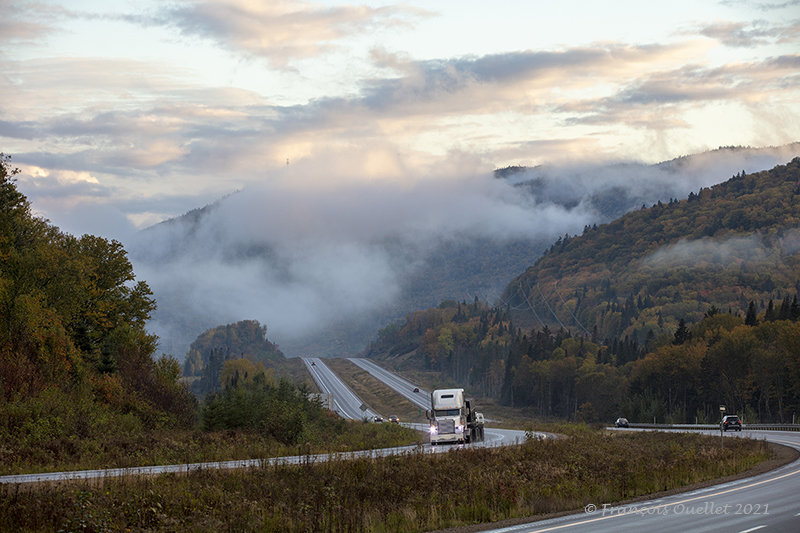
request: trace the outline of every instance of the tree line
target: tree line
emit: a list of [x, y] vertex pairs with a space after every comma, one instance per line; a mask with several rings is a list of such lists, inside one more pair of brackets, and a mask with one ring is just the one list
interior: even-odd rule
[[403, 325], [396, 324], [381, 331], [378, 338], [365, 353], [368, 357], [381, 358], [391, 357], [395, 346], [404, 346], [404, 351], [415, 352], [425, 368], [469, 387], [473, 393], [495, 398], [505, 405], [528, 408], [541, 417], [593, 421], [610, 420], [623, 415], [636, 422], [715, 422], [720, 403], [752, 422], [787, 422], [800, 412], [800, 309], [796, 295], [784, 299], [779, 306], [770, 301], [772, 311], [745, 317], [710, 306], [701, 321], [689, 326], [682, 319], [674, 332], [653, 338], [643, 346], [627, 338], [601, 339], [583, 332], [576, 334], [565, 328], [553, 330], [546, 326], [526, 331], [514, 326], [510, 312], [477, 302], [447, 303], [440, 307], [408, 315]]

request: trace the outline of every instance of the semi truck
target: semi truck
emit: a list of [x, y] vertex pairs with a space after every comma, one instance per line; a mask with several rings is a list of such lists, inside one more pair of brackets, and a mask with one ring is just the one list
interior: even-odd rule
[[459, 443], [466, 443], [482, 441], [484, 436], [483, 416], [475, 411], [473, 400], [465, 398], [463, 389], [442, 389], [431, 392], [431, 410], [426, 413], [430, 422], [430, 441], [431, 445], [450, 442]]

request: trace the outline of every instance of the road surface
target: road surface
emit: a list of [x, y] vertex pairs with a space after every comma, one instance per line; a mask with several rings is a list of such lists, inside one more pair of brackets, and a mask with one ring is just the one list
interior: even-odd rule
[[[628, 505], [606, 506], [589, 502], [582, 512], [568, 516], [487, 531], [498, 533], [523, 533], [546, 532], [581, 533], [639, 533], [643, 532], [676, 533], [730, 532], [747, 533], [758, 531], [762, 533], [794, 533], [800, 530], [800, 460], [764, 474], [698, 490]], [[729, 435], [728, 438], [751, 437], [787, 445], [800, 450], [800, 434], [793, 432], [751, 431], [743, 434]]]
[[363, 403], [352, 391], [320, 358], [302, 358], [305, 364], [320, 390], [324, 393], [329, 393], [333, 394], [334, 404], [334, 409], [342, 418], [360, 420], [365, 418], [370, 419], [379, 414], [368, 408], [362, 411], [361, 407]]
[[[431, 396], [430, 392], [407, 380], [390, 371], [386, 370], [367, 359], [363, 358], [347, 358], [351, 362], [370, 373], [374, 377], [388, 386], [392, 389], [400, 394], [422, 409], [427, 410], [431, 408]], [[413, 392], [415, 388], [419, 388], [419, 392]]]

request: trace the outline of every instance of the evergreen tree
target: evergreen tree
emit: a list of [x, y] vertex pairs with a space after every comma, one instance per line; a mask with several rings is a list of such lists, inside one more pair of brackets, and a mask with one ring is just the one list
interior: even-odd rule
[[774, 308], [773, 300], [770, 299], [766, 310], [764, 319], [766, 323], [767, 322], [775, 321], [777, 318], [777, 314]]
[[685, 320], [681, 317], [676, 333], [674, 334], [674, 338], [673, 345], [681, 345], [685, 342], [690, 339], [690, 334], [686, 326]]
[[748, 306], [745, 319], [745, 325], [754, 326], [758, 324], [755, 302], [751, 300]]

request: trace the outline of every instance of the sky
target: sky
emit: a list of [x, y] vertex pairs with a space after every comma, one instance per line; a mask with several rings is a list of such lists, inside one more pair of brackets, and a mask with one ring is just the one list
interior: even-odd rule
[[17, 182], [37, 212], [71, 234], [92, 233], [124, 241], [137, 230], [212, 202], [229, 193], [276, 184], [281, 190], [322, 191], [378, 183], [414, 188], [420, 182], [469, 179], [504, 166], [619, 161], [654, 163], [723, 146], [773, 146], [800, 140], [800, 1], [674, 0], [667, 2], [573, 0], [551, 1], [369, 1], [360, 3], [229, 0], [132, 1], [128, 0], [0, 1], [0, 147], [22, 171]]
[[[36, 212], [67, 233], [98, 235], [124, 243], [136, 272], [153, 290], [160, 307], [147, 327], [163, 339], [184, 347], [206, 328], [252, 318], [270, 327], [270, 338], [283, 342], [396, 305], [407, 283], [419, 274], [428, 252], [463, 238], [537, 239], [546, 244], [600, 220], [588, 197], [621, 187], [637, 198], [680, 198], [739, 173], [761, 171], [800, 155], [800, 120], [800, 0], [767, 2], [690, 0], [426, 1], [339, 3], [334, 1], [148, 0], [0, 0], [0, 148], [21, 171], [16, 182]], [[674, 171], [647, 165], [730, 146], [783, 147], [745, 152], [715, 150]], [[216, 205], [196, 226], [162, 225], [146, 233], [140, 230], [210, 204]], [[537, 168], [508, 180], [492, 179], [493, 169], [520, 165]], [[528, 196], [515, 182], [542, 177], [541, 197]]]

